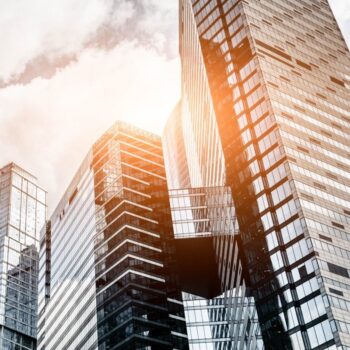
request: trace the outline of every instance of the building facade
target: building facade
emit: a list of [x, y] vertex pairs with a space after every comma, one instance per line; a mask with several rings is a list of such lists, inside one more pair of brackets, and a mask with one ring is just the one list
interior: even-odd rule
[[[226, 179], [225, 158], [221, 139], [210, 94], [209, 83], [205, 73], [204, 61], [199, 55], [199, 41], [195, 51], [186, 51], [186, 59], [183, 63], [183, 75], [200, 84], [183, 87], [188, 93], [177, 106], [169, 118], [163, 132], [163, 144], [172, 212], [175, 238], [178, 245], [182, 243], [178, 255], [182, 261], [187, 252], [193, 255], [195, 251], [199, 251], [197, 258], [203, 266], [189, 277], [190, 283], [181, 286], [183, 294], [190, 349], [194, 350], [201, 349], [214, 350], [229, 349], [263, 349], [260, 327], [257, 321], [255, 302], [247, 285], [243, 273], [241, 254], [239, 254], [239, 230], [230, 188], [224, 186]], [[201, 244], [204, 237], [211, 241], [210, 246], [215, 252], [215, 258], [210, 261], [215, 270], [210, 265], [207, 258], [203, 263], [203, 257], [212, 254], [207, 246], [202, 252]], [[214, 284], [217, 279], [220, 286], [216, 293], [206, 294], [203, 289]], [[192, 256], [185, 264], [179, 273], [180, 279], [196, 259]], [[194, 284], [202, 288], [193, 288]]]
[[183, 297], [188, 337], [191, 350], [263, 349], [260, 331], [254, 300], [247, 291], [238, 246], [238, 227], [230, 187], [212, 187], [198, 188], [171, 190], [170, 195], [173, 222], [180, 267], [179, 275]]
[[41, 239], [40, 293], [39, 349], [188, 349], [185, 318], [181, 294], [174, 271], [175, 253], [169, 200], [161, 142], [159, 137], [118, 121], [94, 144], [54, 213], [46, 230]]
[[166, 169], [172, 169], [166, 173], [167, 177], [168, 187], [172, 189], [183, 189], [191, 187], [190, 173], [188, 166], [188, 162], [184, 161], [187, 157], [183, 133], [184, 129], [182, 126], [182, 120], [183, 118], [181, 101], [179, 102], [174, 109], [170, 117], [168, 118], [167, 123], [164, 129], [163, 140], [163, 144], [164, 160]]
[[[242, 256], [249, 286], [253, 291], [265, 346], [270, 349], [350, 349], [350, 309], [349, 240], [350, 226], [349, 197], [350, 173], [349, 154], [350, 114], [349, 53], [327, 1], [323, 0], [284, 1], [276, 0], [180, 0], [180, 50], [182, 67], [182, 125], [191, 184], [195, 186], [202, 180], [201, 187], [210, 185], [211, 174], [231, 188], [240, 231]], [[212, 148], [210, 135], [220, 135]], [[217, 154], [218, 162], [210, 163], [210, 154]]]
[[23, 350], [36, 350], [38, 300], [39, 239], [41, 229], [45, 225], [46, 215], [46, 192], [38, 186], [36, 178], [23, 169], [12, 163], [0, 169], [0, 264], [1, 268], [0, 287], [0, 348], [8, 350], [16, 349]]

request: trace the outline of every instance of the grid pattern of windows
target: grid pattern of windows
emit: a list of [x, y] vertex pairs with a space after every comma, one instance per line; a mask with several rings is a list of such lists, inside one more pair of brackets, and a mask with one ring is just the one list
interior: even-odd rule
[[[346, 275], [349, 268], [348, 252], [349, 214], [349, 185], [350, 85], [348, 79], [350, 63], [348, 50], [327, 2], [323, 0], [286, 1], [278, 0], [219, 0], [215, 1], [181, 0], [180, 50], [183, 66], [183, 98], [191, 108], [187, 115], [190, 120], [206, 99], [198, 100], [190, 91], [199, 91], [205, 87], [211, 89], [208, 105], [212, 104], [224, 152], [226, 184], [231, 186], [242, 238], [242, 251], [246, 258], [249, 282], [254, 291], [265, 344], [269, 348], [294, 348], [298, 349], [331, 348], [337, 346], [350, 347], [350, 337], [339, 331], [339, 325], [350, 323], [350, 313], [341, 311], [335, 301], [324, 303], [327, 313], [314, 313], [313, 301], [328, 299], [328, 284], [323, 281], [334, 281], [336, 289], [348, 283]], [[203, 71], [203, 62], [206, 85], [195, 74], [196, 70]], [[298, 284], [291, 283], [292, 271], [298, 271]], [[206, 150], [198, 150], [197, 155], [200, 160], [205, 159]], [[203, 113], [197, 125], [205, 124], [207, 115]], [[212, 163], [207, 163], [202, 173], [212, 167]]]
[[[203, 349], [212, 350], [245, 348], [250, 349], [262, 349], [262, 343], [254, 300], [246, 294], [245, 285], [242, 274], [242, 267], [238, 255], [238, 247], [237, 242], [238, 228], [230, 189], [226, 187], [177, 189], [169, 192], [175, 237], [178, 240], [187, 240], [193, 238], [199, 242], [201, 237], [212, 237], [212, 248], [215, 252], [215, 273], [219, 275], [221, 287], [217, 297], [209, 299], [203, 298], [183, 291], [183, 297], [185, 309], [186, 323], [190, 346], [191, 350]], [[225, 293], [221, 294], [222, 289]]]
[[41, 269], [40, 326], [39, 349], [110, 349], [116, 346], [120, 349], [154, 348], [171, 349], [188, 349], [188, 345], [181, 293], [173, 276], [174, 252], [171, 241], [173, 237], [167, 185], [160, 138], [124, 123], [118, 122], [94, 144], [53, 215], [46, 233], [42, 238]]
[[181, 112], [182, 106], [180, 101], [173, 111], [171, 116], [166, 124], [162, 138], [162, 142], [164, 154], [164, 160], [166, 167], [167, 182], [170, 189], [185, 188], [190, 187], [190, 181], [189, 168], [186, 159], [186, 150], [183, 136], [182, 119], [183, 114]]
[[4, 349], [15, 349], [27, 350], [36, 348], [38, 300], [38, 286], [39, 234], [45, 223], [46, 215], [46, 193], [38, 186], [35, 178], [13, 163], [0, 169], [0, 211], [1, 223], [0, 250], [1, 258], [0, 264], [1, 268], [0, 291], [0, 347]]

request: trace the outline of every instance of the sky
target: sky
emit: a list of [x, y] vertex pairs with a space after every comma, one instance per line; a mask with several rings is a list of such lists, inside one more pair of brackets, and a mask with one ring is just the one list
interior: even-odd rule
[[[38, 177], [38, 183], [48, 191], [49, 214], [53, 210], [90, 147], [116, 120], [121, 119], [159, 134], [180, 96], [180, 64], [178, 54], [178, 0], [42, 0], [17, 0], [13, 1], [0, 1], [0, 167], [12, 161]], [[329, 0], [340, 26], [349, 46], [350, 40], [350, 0]]]

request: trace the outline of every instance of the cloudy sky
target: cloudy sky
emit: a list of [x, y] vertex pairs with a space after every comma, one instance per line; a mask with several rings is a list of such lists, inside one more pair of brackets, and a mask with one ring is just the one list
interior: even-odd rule
[[[53, 209], [91, 144], [117, 119], [124, 119], [159, 134], [167, 118], [179, 97], [179, 77], [180, 73], [177, 37], [177, 0], [42, 0], [17, 0], [13, 1], [0, 1], [0, 166], [13, 161], [37, 176], [41, 185], [49, 191], [49, 213]], [[329, 0], [346, 39], [350, 42], [350, 0]]]

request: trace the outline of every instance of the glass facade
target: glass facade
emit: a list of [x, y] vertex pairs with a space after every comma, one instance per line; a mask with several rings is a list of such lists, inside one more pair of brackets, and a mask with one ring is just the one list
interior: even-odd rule
[[182, 124], [182, 116], [183, 118], [181, 102], [179, 102], [173, 111], [167, 122], [162, 139], [164, 158], [166, 169], [170, 169], [172, 170], [167, 172], [167, 177], [168, 187], [173, 189], [180, 188], [186, 188], [191, 187], [190, 175], [187, 162], [183, 161], [186, 157], [186, 150], [184, 140]]
[[[204, 349], [208, 350], [241, 349], [262, 349], [263, 347], [254, 301], [246, 287], [242, 271], [242, 267], [238, 252], [238, 228], [230, 188], [226, 187], [207, 187], [176, 190], [170, 191], [170, 198], [175, 237], [177, 241], [183, 240], [183, 245], [189, 248], [192, 261], [196, 253], [193, 249], [198, 249], [201, 257], [205, 254], [206, 261], [201, 260], [200, 265], [210, 264], [215, 266], [208, 267], [204, 266], [204, 272], [208, 277], [201, 276], [192, 279], [191, 283], [196, 284], [204, 283], [206, 287], [214, 284], [215, 278], [218, 278], [219, 287], [213, 297], [201, 297], [200, 292], [194, 294], [186, 291], [186, 286], [182, 286], [188, 336], [190, 349], [195, 350]], [[200, 242], [203, 238], [209, 240], [214, 257], [213, 262], [209, 258], [209, 254], [201, 248]], [[190, 269], [191, 262], [185, 261], [183, 269]], [[193, 248], [188, 241], [194, 240]], [[179, 251], [179, 258], [185, 259]], [[210, 274], [212, 268], [214, 273]]]
[[1, 270], [0, 287], [0, 348], [8, 350], [14, 349], [25, 350], [31, 350], [36, 349], [38, 298], [38, 285], [39, 236], [42, 228], [45, 224], [46, 216], [46, 192], [37, 185], [37, 179], [15, 164], [12, 163], [0, 169], [0, 266]]
[[41, 241], [40, 276], [40, 299], [39, 349], [188, 349], [184, 308], [174, 269], [176, 254], [174, 243], [169, 200], [161, 142], [159, 137], [118, 121], [94, 144], [53, 215]]
[[96, 223], [94, 203], [94, 175], [90, 166], [93, 154], [89, 153], [51, 217], [46, 229], [42, 231], [40, 247], [39, 284], [39, 312], [38, 335], [38, 349], [85, 349], [96, 348], [97, 340], [96, 288], [95, 283], [94, 240], [96, 233]]
[[[326, 0], [283, 1], [279, 0], [180, 0], [180, 50], [182, 61], [182, 114], [187, 121], [182, 123], [186, 150], [196, 150], [186, 154], [192, 179], [203, 179], [201, 186], [210, 185], [208, 174], [224, 160], [224, 169], [220, 178], [231, 188], [240, 231], [241, 251], [247, 282], [253, 291], [266, 349], [350, 349], [349, 272], [350, 195], [348, 191], [350, 175], [349, 153], [350, 115], [349, 52]], [[208, 162], [208, 154], [215, 153], [215, 147], [207, 150], [199, 136], [188, 139], [186, 135], [200, 135], [213, 120], [220, 135], [222, 152], [215, 163]], [[192, 171], [192, 166], [197, 164], [197, 169]]]

